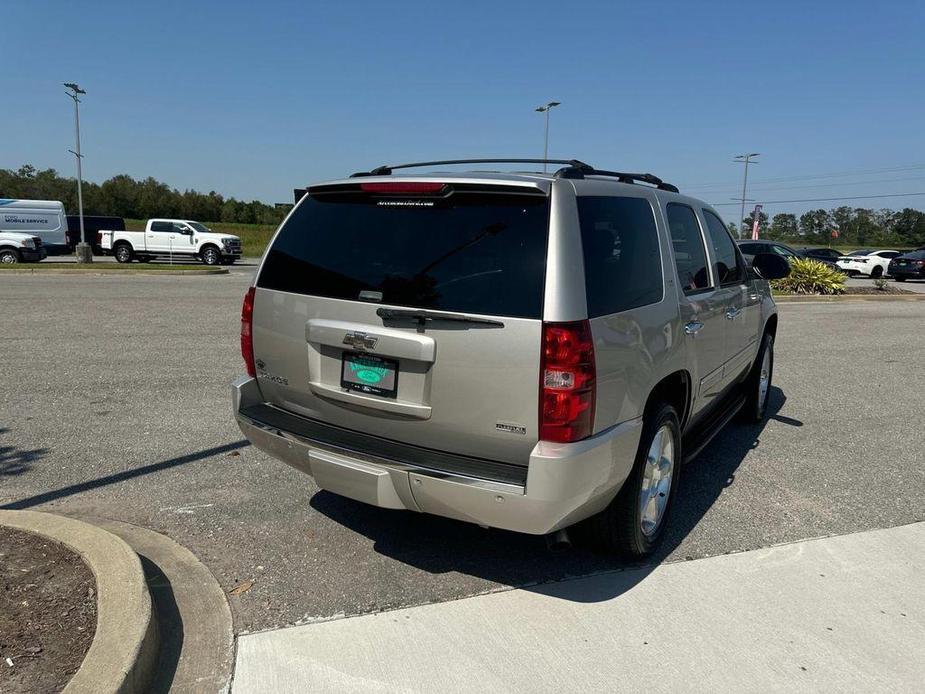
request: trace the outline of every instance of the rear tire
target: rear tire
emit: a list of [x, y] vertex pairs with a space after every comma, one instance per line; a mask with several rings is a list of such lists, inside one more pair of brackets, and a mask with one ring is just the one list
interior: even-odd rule
[[20, 262], [20, 257], [18, 251], [11, 249], [4, 249], [0, 251], [0, 264], [15, 264]]
[[873, 279], [877, 279], [883, 276], [883, 268], [879, 266], [872, 269], [870, 277]]
[[614, 500], [601, 512], [585, 521], [581, 529], [589, 541], [596, 549], [633, 558], [641, 558], [650, 554], [656, 549], [664, 531], [677, 487], [682, 457], [679, 419], [676, 410], [668, 404], [660, 403], [645, 419], [638, 449], [632, 471]]
[[134, 253], [130, 245], [126, 243], [123, 243], [116, 246], [114, 250], [114, 255], [118, 263], [131, 263]]
[[741, 420], [747, 423], [757, 423], [762, 421], [765, 416], [772, 382], [774, 361], [773, 348], [774, 337], [767, 331], [763, 336], [757, 357], [745, 382], [746, 396], [746, 401], [741, 410]]

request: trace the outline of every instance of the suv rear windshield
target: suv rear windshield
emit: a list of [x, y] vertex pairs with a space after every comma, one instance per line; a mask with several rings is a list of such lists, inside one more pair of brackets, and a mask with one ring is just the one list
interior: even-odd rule
[[484, 188], [478, 191], [455, 191], [447, 197], [432, 198], [381, 196], [358, 192], [309, 192], [286, 222], [269, 251], [257, 282], [259, 287], [309, 295], [351, 300], [372, 300], [384, 304], [491, 315], [531, 318], [542, 317], [549, 205], [546, 195], [487, 192]]

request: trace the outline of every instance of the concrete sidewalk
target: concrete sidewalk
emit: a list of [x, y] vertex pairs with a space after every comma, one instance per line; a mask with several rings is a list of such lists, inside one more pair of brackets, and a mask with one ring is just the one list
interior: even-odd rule
[[605, 574], [527, 589], [512, 590], [448, 602], [243, 636], [239, 640], [233, 691], [239, 694], [255, 692], [591, 692], [600, 691], [697, 692], [804, 691], [837, 692], [919, 692], [925, 681], [925, 522], [889, 529], [807, 541], [744, 553]]

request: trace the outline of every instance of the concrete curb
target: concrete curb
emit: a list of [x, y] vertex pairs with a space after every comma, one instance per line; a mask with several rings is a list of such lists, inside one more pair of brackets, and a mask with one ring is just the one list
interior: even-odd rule
[[[153, 600], [160, 632], [160, 658], [151, 689], [155, 692], [168, 691], [172, 694], [195, 694], [201, 692], [225, 692], [229, 690], [234, 662], [234, 638], [232, 616], [224, 591], [206, 566], [199, 561], [193, 553], [170, 538], [154, 531], [124, 522], [92, 517], [82, 517], [87, 521], [120, 537], [140, 556], [147, 569], [149, 589]], [[150, 576], [152, 563], [159, 573], [159, 580]]]
[[221, 268], [186, 270], [167, 270], [161, 271], [139, 270], [109, 270], [96, 268], [84, 270], [65, 268], [44, 269], [22, 268], [0, 270], [0, 277], [4, 274], [77, 275], [110, 276], [171, 276], [184, 275], [188, 276], [207, 275], [220, 275], [229, 274], [228, 268]]
[[37, 534], [62, 544], [78, 554], [94, 574], [97, 585], [97, 622], [95, 636], [81, 666], [64, 689], [65, 694], [124, 694], [147, 691], [158, 653], [157, 623], [153, 618], [152, 605], [139, 558], [124, 541], [111, 533], [79, 520], [42, 512], [1, 510], [0, 524]]
[[776, 303], [828, 302], [857, 301], [920, 301], [925, 300], [925, 293], [920, 294], [888, 294], [884, 295], [864, 294], [820, 295], [775, 295], [773, 298]]

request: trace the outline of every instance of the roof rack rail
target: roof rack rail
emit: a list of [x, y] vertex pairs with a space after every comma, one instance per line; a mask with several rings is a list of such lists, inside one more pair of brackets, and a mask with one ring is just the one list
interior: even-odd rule
[[373, 169], [367, 172], [356, 172], [350, 177], [357, 177], [390, 175], [392, 171], [397, 169], [414, 168], [438, 165], [505, 163], [556, 164], [561, 164], [576, 170], [589, 172], [594, 170], [592, 166], [578, 160], [513, 158], [483, 158], [475, 159], [441, 160], [382, 166]]
[[603, 170], [565, 167], [556, 172], [554, 176], [564, 178], [583, 178], [588, 175], [600, 176], [617, 178], [619, 182], [632, 184], [636, 182], [643, 182], [654, 186], [661, 190], [678, 193], [679, 189], [672, 184], [664, 182], [663, 180], [649, 173], [636, 173], [620, 172]]
[[641, 182], [650, 184], [661, 190], [678, 193], [678, 188], [649, 173], [633, 173], [599, 170], [588, 164], [576, 159], [488, 158], [471, 159], [440, 160], [393, 165], [379, 166], [367, 172], [358, 172], [351, 174], [351, 178], [371, 176], [387, 176], [397, 169], [416, 168], [428, 166], [468, 164], [524, 163], [533, 164], [559, 164], [564, 166], [556, 171], [553, 175], [558, 178], [580, 179], [589, 175], [593, 175], [617, 178], [621, 183], [630, 183]]

